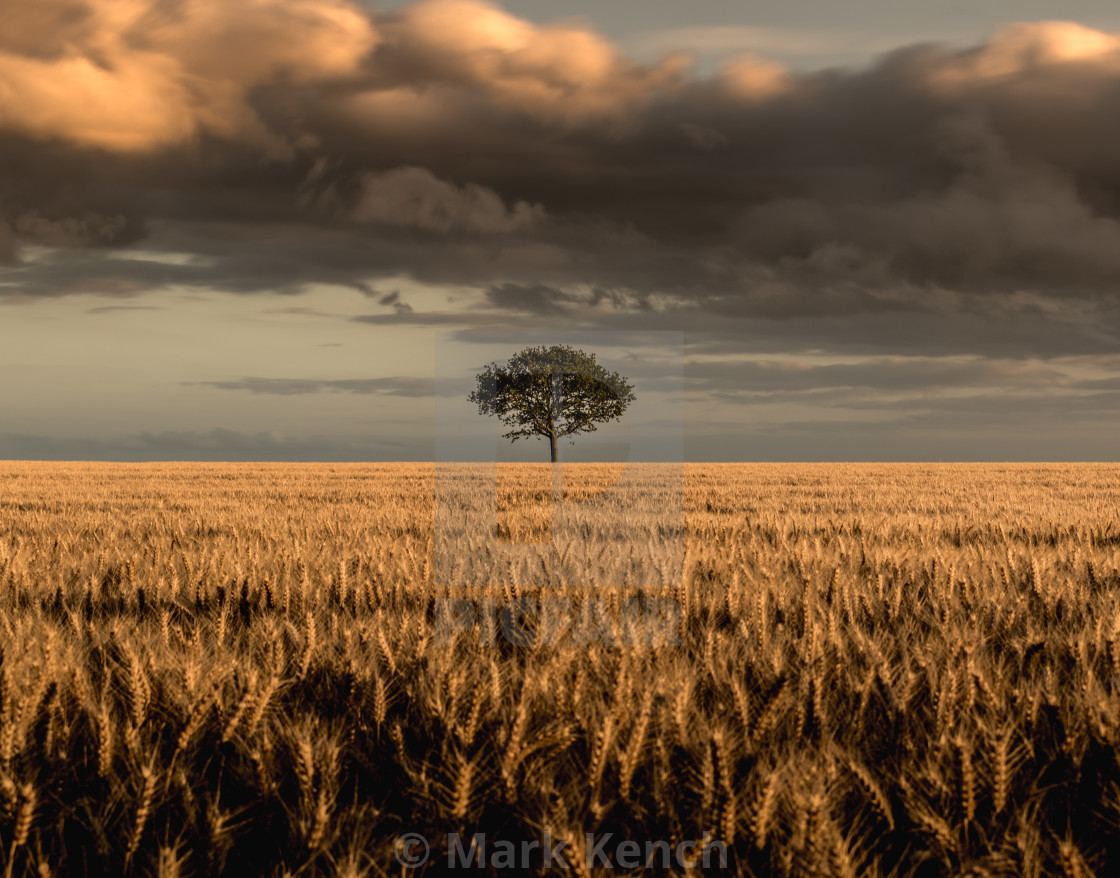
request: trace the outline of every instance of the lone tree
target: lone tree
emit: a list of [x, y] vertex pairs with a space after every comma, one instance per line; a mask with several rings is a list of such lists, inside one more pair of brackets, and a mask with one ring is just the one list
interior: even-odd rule
[[514, 442], [521, 437], [542, 436], [549, 438], [552, 463], [558, 462], [557, 443], [560, 438], [595, 431], [597, 423], [618, 420], [635, 398], [632, 386], [616, 372], [609, 372], [595, 361], [595, 356], [566, 345], [526, 347], [504, 364], [491, 363], [477, 377], [477, 387], [467, 399], [478, 405], [479, 414], [496, 416], [511, 430], [504, 436]]

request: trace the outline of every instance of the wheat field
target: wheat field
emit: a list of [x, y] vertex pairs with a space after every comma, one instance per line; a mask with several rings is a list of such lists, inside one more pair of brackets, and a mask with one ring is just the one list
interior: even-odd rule
[[[158, 464], [0, 463], [0, 861], [9, 875], [403, 875], [398, 837], [422, 835], [434, 853], [414, 874], [447, 874], [450, 837], [521, 841], [547, 833], [566, 844], [567, 863], [527, 869], [576, 875], [685, 874], [687, 866], [659, 861], [631, 869], [589, 857], [588, 839], [712, 840], [727, 852], [706, 874], [881, 876], [1111, 875], [1120, 853], [1120, 464], [710, 464], [658, 469], [652, 465], [566, 464], [556, 483], [550, 466], [507, 464], [438, 476], [435, 464]], [[506, 874], [493, 860], [481, 872]]]

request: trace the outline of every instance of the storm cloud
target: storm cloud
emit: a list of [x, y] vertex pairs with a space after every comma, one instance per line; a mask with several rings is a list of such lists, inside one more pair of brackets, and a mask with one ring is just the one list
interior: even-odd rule
[[[481, 0], [426, 0], [379, 13], [349, 0], [41, 0], [32, 6], [0, 0], [0, 302], [27, 304], [85, 294], [121, 301], [147, 294], [298, 295], [324, 285], [351, 289], [367, 299], [371, 312], [344, 318], [379, 332], [385, 327], [679, 329], [688, 333], [693, 390], [733, 404], [747, 386], [753, 394], [888, 393], [910, 384], [918, 389], [1063, 386], [1044, 360], [1115, 353], [1120, 342], [1120, 36], [1061, 21], [1009, 24], [976, 47], [907, 44], [857, 67], [795, 72], [765, 57], [739, 56], [703, 76], [669, 45], [659, 61], [639, 64], [585, 22], [532, 23]], [[210, 381], [211, 387], [262, 395], [344, 392], [412, 396], [428, 391], [400, 380], [295, 378]], [[772, 353], [868, 358], [799, 368], [765, 360]], [[420, 303], [401, 283], [458, 290], [454, 305]], [[754, 356], [754, 365], [706, 360], [732, 354]], [[127, 301], [85, 309], [103, 320]], [[1100, 370], [1079, 380], [1115, 381]]]
[[[1010, 26], [982, 46], [962, 51], [929, 45], [901, 48], [863, 69], [793, 74], [768, 61], [738, 58], [713, 77], [692, 77], [683, 54], [639, 66], [584, 24], [535, 25], [475, 0], [430, 0], [378, 15], [339, 0], [226, 4], [211, 0], [46, 0], [0, 39], [5, 197], [0, 253], [10, 263], [23, 243], [83, 252], [114, 247], [171, 246], [209, 260], [156, 275], [125, 260], [112, 265], [112, 281], [88, 260], [29, 262], [3, 289], [29, 296], [69, 291], [59, 273], [94, 277], [99, 289], [183, 284], [237, 292], [317, 282], [364, 282], [394, 273], [477, 286], [482, 291], [542, 283], [677, 297], [668, 307], [697, 307], [717, 313], [766, 314], [788, 298], [800, 313], [835, 307], [859, 313], [899, 299], [918, 306], [949, 290], [999, 294], [1027, 288], [1055, 296], [1112, 296], [1120, 273], [1120, 171], [1114, 157], [1120, 106], [1120, 39], [1067, 22]], [[298, 247], [310, 229], [317, 247]], [[260, 249], [280, 260], [270, 271]]]
[[250, 376], [238, 380], [193, 382], [188, 383], [228, 390], [243, 390], [251, 393], [287, 396], [326, 392], [341, 392], [359, 394], [382, 394], [411, 397], [430, 397], [435, 389], [432, 378], [424, 378], [400, 376], [357, 379], [302, 379], [255, 377]]

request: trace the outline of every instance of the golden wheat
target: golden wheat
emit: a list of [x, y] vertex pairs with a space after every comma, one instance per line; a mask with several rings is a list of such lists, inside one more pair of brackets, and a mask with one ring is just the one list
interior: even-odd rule
[[[568, 838], [574, 873], [585, 873], [586, 832], [677, 843], [709, 832], [728, 845], [733, 873], [791, 875], [928, 874], [1109, 874], [1120, 859], [1120, 652], [1120, 467], [1109, 465], [703, 465], [682, 468], [662, 465], [565, 465], [558, 486], [548, 465], [463, 466], [438, 477], [436, 465], [11, 464], [0, 464], [0, 820], [11, 874], [48, 867], [57, 874], [397, 873], [392, 842], [399, 831], [419, 831], [432, 841], [485, 830], [531, 841], [545, 821]], [[439, 612], [453, 599], [467, 609], [447, 631]], [[649, 613], [658, 600], [676, 608], [665, 628]], [[664, 511], [680, 508], [677, 534]]]

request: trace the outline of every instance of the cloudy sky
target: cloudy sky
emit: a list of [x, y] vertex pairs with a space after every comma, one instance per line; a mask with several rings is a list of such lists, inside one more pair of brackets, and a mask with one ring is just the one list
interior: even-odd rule
[[627, 421], [599, 435], [582, 453], [705, 460], [1117, 460], [1120, 431], [1120, 8], [1114, 2], [823, 0], [549, 3], [539, 0], [366, 3], [335, 0], [0, 0], [0, 458], [428, 460], [463, 440], [471, 455], [548, 455], [543, 443], [506, 450], [465, 399], [475, 371], [527, 344], [576, 341], [633, 380], [639, 399]]

